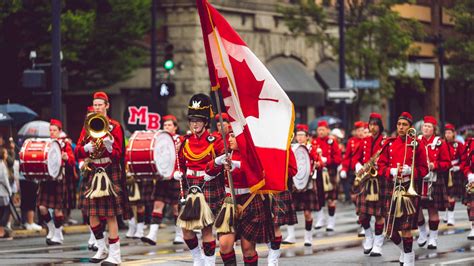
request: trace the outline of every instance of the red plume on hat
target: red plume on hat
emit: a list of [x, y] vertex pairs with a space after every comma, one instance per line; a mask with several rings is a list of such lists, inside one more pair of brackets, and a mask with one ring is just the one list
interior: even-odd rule
[[62, 122], [58, 120], [54, 119], [51, 119], [50, 121], [50, 125], [52, 125], [57, 126], [61, 131], [62, 127]]
[[402, 112], [398, 119], [400, 120], [401, 119], [407, 120], [411, 125], [413, 123], [413, 119], [412, 115], [408, 112]]
[[109, 102], [109, 100], [108, 96], [105, 92], [99, 91], [100, 92], [95, 92], [93, 96], [93, 99], [101, 99], [107, 102]]
[[437, 126], [437, 120], [432, 116], [425, 116], [424, 119], [424, 123], [430, 123], [434, 125], [432, 126]]
[[303, 131], [307, 133], [309, 132], [309, 129], [308, 125], [304, 124], [297, 124], [296, 127], [296, 132], [301, 131]]
[[454, 125], [450, 123], [446, 123], [445, 128], [445, 130], [450, 130], [455, 131], [456, 130]]
[[173, 115], [170, 114], [168, 115], [163, 116], [162, 120], [163, 122], [166, 121], [170, 120], [176, 123], [177, 123], [177, 118]]
[[[229, 122], [229, 115], [226, 113], [222, 113], [222, 120], [228, 122]], [[220, 120], [220, 115], [217, 113], [214, 117], [216, 122], [219, 122]]]
[[354, 128], [364, 128], [365, 126], [365, 122], [363, 121], [356, 121], [354, 124]]
[[320, 127], [324, 127], [329, 128], [328, 122], [325, 120], [320, 120], [318, 123], [317, 127], [319, 128]]

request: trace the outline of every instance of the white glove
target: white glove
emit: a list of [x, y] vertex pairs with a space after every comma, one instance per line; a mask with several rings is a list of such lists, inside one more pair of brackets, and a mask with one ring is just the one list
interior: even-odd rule
[[83, 165], [84, 165], [84, 161], [80, 161], [79, 164], [79, 169], [82, 169]]
[[358, 173], [363, 167], [363, 165], [362, 164], [358, 162], [355, 166], [355, 172]]
[[321, 160], [324, 164], [327, 162], [327, 157], [323, 157], [322, 155]]
[[469, 173], [468, 176], [468, 181], [469, 183], [473, 183], [474, 181], [474, 173]]
[[205, 174], [204, 176], [204, 180], [207, 181], [205, 182], [213, 180], [215, 177], [216, 176], [211, 176], [207, 174]]
[[407, 176], [405, 175], [410, 175], [411, 173], [411, 167], [407, 165], [403, 165], [402, 171], [402, 175]]
[[103, 139], [103, 142], [105, 147], [109, 153], [111, 153], [113, 149], [113, 146], [114, 140], [109, 138], [110, 137], [107, 137]]
[[175, 171], [173, 175], [173, 178], [178, 181], [181, 181], [183, 178], [183, 173], [179, 171]]
[[221, 155], [217, 157], [214, 159], [214, 163], [219, 166], [223, 165], [225, 163], [226, 159], [226, 155], [224, 154], [222, 155]]
[[240, 170], [241, 166], [241, 161], [236, 161], [232, 160], [232, 162], [231, 171], [232, 171], [237, 168], [239, 168]]
[[459, 162], [460, 161], [456, 159], [456, 160], [451, 161], [451, 164], [454, 165], [458, 164]]
[[394, 177], [396, 177], [398, 174], [398, 169], [396, 168], [391, 168], [390, 171], [390, 175]]
[[85, 145], [84, 146], [84, 151], [89, 153], [93, 153], [94, 151], [94, 144], [91, 142], [90, 142]]
[[347, 178], [347, 172], [345, 171], [341, 171], [340, 174], [340, 178], [344, 179]]
[[458, 172], [460, 170], [460, 166], [452, 166], [450, 170], [450, 171], [454, 172]]

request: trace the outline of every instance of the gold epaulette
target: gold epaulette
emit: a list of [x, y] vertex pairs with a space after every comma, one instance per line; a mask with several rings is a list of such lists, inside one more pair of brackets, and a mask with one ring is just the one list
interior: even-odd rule
[[215, 158], [216, 157], [214, 149], [214, 143], [210, 143], [210, 144], [202, 153], [196, 154], [190, 149], [189, 143], [187, 139], [186, 140], [184, 146], [184, 151], [183, 151], [185, 158], [186, 158], [191, 161], [200, 161], [210, 153], [211, 153], [213, 158]]

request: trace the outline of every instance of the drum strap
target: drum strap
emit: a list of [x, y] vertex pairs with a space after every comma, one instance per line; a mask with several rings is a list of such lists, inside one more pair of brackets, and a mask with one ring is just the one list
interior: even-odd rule
[[212, 153], [212, 157], [215, 158], [216, 156], [214, 149], [214, 144], [212, 143], [202, 152], [198, 154], [195, 154], [190, 148], [188, 140], [185, 141], [184, 149], [184, 153], [185, 157], [191, 161], [199, 161], [206, 157], [209, 153]]

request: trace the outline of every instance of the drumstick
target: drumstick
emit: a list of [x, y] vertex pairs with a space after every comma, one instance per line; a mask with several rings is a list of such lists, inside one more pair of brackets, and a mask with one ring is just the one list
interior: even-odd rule
[[[179, 180], [180, 188], [180, 204], [183, 205], [185, 204], [184, 191], [183, 192], [182, 180]], [[179, 154], [178, 145], [178, 141], [175, 141], [176, 157], [177, 169], [180, 173], [181, 172], [180, 169], [179, 159], [178, 152]], [[179, 138], [176, 139], [179, 140]]]

